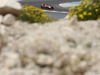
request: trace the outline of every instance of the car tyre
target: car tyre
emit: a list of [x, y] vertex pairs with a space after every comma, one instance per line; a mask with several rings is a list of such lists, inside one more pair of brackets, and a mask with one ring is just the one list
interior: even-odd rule
[[54, 10], [54, 7], [51, 7], [52, 10]]
[[42, 5], [41, 8], [43, 9]]

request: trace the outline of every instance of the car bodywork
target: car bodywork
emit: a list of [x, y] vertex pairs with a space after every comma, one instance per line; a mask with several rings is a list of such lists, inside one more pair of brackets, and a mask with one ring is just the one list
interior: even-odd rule
[[52, 6], [48, 6], [48, 4], [42, 4], [41, 7], [43, 9], [52, 9], [53, 11], [54, 7]]

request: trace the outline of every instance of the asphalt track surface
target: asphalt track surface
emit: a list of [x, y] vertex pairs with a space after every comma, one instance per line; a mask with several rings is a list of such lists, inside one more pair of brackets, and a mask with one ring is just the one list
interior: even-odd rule
[[57, 19], [62, 19], [68, 14], [66, 13], [61, 13], [49, 12], [45, 12], [45, 14], [50, 15], [52, 18]]
[[34, 6], [40, 8], [41, 4], [47, 4], [51, 6], [53, 6], [55, 11], [65, 11], [66, 12], [67, 11], [68, 13], [69, 9], [70, 8], [65, 8], [58, 5], [61, 3], [72, 2], [79, 1], [81, 0], [23, 0], [19, 2], [23, 5], [25, 5], [26, 4]]
[[[60, 3], [72, 2], [79, 1], [81, 0], [20, 0], [22, 1], [18, 1], [23, 5], [25, 5], [26, 4], [34, 6], [40, 8], [41, 4], [47, 4], [54, 7], [54, 10], [52, 11], [60, 11], [65, 12], [69, 12], [69, 8], [67, 6], [67, 8], [59, 6]], [[49, 15], [53, 18], [56, 19], [60, 19], [64, 18], [67, 14], [68, 13], [63, 13], [49, 12], [45, 12], [45, 14]]]

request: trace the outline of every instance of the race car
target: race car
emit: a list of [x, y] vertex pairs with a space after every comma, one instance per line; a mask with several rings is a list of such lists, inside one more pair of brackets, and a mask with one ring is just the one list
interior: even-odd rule
[[52, 6], [48, 6], [48, 4], [42, 4], [41, 7], [43, 9], [49, 9], [53, 10], [55, 8]]

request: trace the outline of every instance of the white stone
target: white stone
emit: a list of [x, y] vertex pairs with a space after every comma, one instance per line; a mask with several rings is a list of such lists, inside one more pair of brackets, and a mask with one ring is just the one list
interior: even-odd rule
[[75, 27], [78, 23], [78, 20], [76, 15], [72, 15], [74, 16], [70, 19], [69, 24], [70, 25], [74, 25]]
[[43, 55], [39, 55], [37, 62], [39, 65], [50, 65], [54, 62], [53, 61], [51, 57], [47, 55], [45, 55], [41, 54]]
[[0, 14], [0, 24], [2, 24], [3, 18], [2, 14], [1, 16]]
[[1, 16], [0, 14], [0, 24], [2, 24], [3, 18], [2, 14]]
[[6, 31], [5, 30], [5, 26], [4, 25], [0, 25], [0, 35], [4, 35]]
[[4, 67], [11, 68], [15, 67], [20, 66], [20, 64], [19, 55], [17, 53], [11, 52], [4, 52], [3, 54], [2, 52], [1, 58], [3, 59], [0, 60]]
[[14, 24], [15, 20], [16, 22], [16, 17], [15, 16], [11, 14], [8, 14], [4, 16], [3, 20], [3, 24], [7, 25], [11, 25]]
[[69, 20], [69, 15], [68, 15], [63, 19], [68, 20]]
[[9, 0], [11, 1], [7, 0], [0, 0], [0, 14], [4, 14], [11, 13], [17, 15], [19, 15], [21, 12], [21, 4], [19, 3], [15, 0]]

